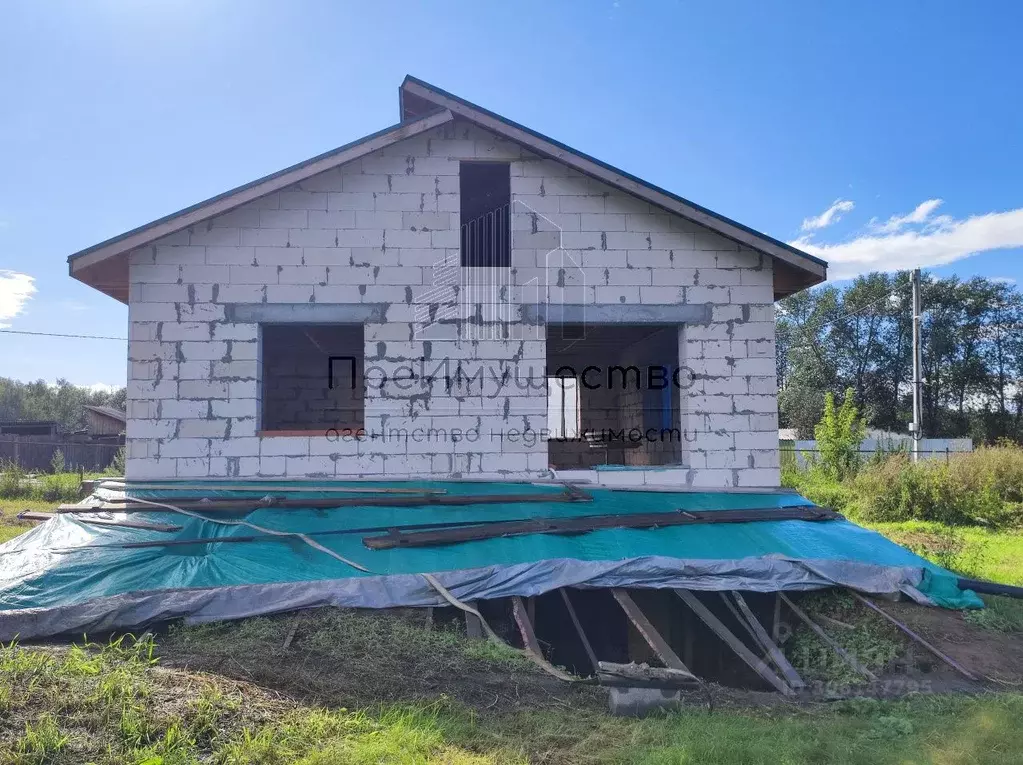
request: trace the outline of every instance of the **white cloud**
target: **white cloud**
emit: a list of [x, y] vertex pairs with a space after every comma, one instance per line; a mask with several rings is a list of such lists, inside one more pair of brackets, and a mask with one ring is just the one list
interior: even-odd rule
[[119, 388], [124, 386], [120, 386], [103, 383], [95, 383], [83, 386], [93, 393], [113, 393], [120, 389]]
[[[927, 222], [935, 210], [942, 204], [943, 200], [939, 199], [930, 199], [921, 203], [910, 213], [900, 216], [892, 216], [884, 224], [878, 224], [875, 219], [871, 221], [872, 228], [881, 233], [894, 233], [911, 224], [921, 224]], [[947, 223], [952, 219], [948, 216], [942, 216], [933, 220], [935, 224]]]
[[844, 214], [853, 210], [855, 206], [854, 202], [848, 200], [838, 199], [827, 209], [824, 212], [817, 216], [804, 219], [801, 227], [803, 231], [812, 231], [824, 228], [839, 221]]
[[996, 283], [1001, 283], [1009, 285], [1014, 285], [1017, 283], [1017, 279], [1010, 277], [994, 277], [989, 280]]
[[[890, 219], [904, 221], [893, 231], [875, 231], [845, 242], [834, 244], [814, 244], [806, 236], [790, 244], [830, 263], [829, 278], [846, 279], [871, 271], [889, 271], [944, 265], [982, 252], [1023, 247], [1023, 208], [956, 219], [947, 215], [930, 218], [938, 200], [930, 200], [920, 205], [911, 213]], [[905, 229], [910, 224], [921, 225], [918, 229]]]
[[36, 291], [34, 284], [34, 278], [26, 274], [7, 270], [0, 270], [0, 328], [10, 327], [9, 321], [18, 315], [22, 310], [25, 304]]

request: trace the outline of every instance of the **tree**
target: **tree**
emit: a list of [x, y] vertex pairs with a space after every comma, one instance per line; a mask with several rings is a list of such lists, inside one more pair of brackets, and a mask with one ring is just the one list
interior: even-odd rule
[[75, 431], [84, 427], [84, 405], [104, 405], [125, 410], [126, 389], [122, 388], [112, 392], [97, 391], [73, 385], [63, 378], [51, 385], [42, 380], [26, 383], [6, 378], [0, 378], [0, 421], [35, 420], [56, 421], [67, 431]]
[[[825, 393], [840, 394], [850, 386], [870, 428], [905, 433], [911, 417], [912, 323], [908, 271], [895, 274], [870, 274], [859, 277], [843, 290], [831, 285], [799, 293], [778, 304], [777, 337], [780, 425], [797, 428], [801, 437], [809, 437], [823, 413]], [[945, 437], [971, 436], [977, 442], [990, 442], [1006, 437], [1023, 442], [1023, 294], [1012, 284], [980, 278], [965, 280], [923, 276], [924, 434]]]
[[866, 424], [864, 419], [860, 417], [854, 399], [854, 391], [851, 387], [846, 390], [843, 402], [840, 408], [836, 409], [834, 394], [828, 392], [825, 397], [823, 416], [814, 431], [818, 453], [818, 464], [834, 478], [840, 480], [855, 473], [860, 463], [860, 446], [866, 435]]

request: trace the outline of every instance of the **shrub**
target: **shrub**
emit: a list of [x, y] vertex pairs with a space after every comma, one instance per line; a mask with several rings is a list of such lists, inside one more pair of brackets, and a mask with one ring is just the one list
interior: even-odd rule
[[66, 472], [66, 463], [64, 453], [58, 448], [53, 454], [51, 460], [51, 472], [54, 474], [60, 474]]
[[971, 524], [1001, 527], [1023, 525], [1023, 448], [1000, 446], [979, 449], [972, 453], [956, 454], [948, 460], [926, 460], [915, 464], [904, 454], [893, 455], [879, 464], [866, 466], [850, 483], [856, 497], [852, 511], [871, 521], [929, 520], [952, 525]]
[[61, 501], [69, 501], [78, 499], [81, 483], [79, 476], [75, 473], [61, 473], [42, 476], [39, 494], [41, 499], [52, 502]]
[[104, 470], [103, 475], [120, 477], [125, 475], [125, 446], [118, 449], [113, 458], [110, 465]]
[[16, 462], [0, 462], [0, 498], [21, 498], [27, 496], [30, 492], [30, 488], [27, 482], [24, 470]]

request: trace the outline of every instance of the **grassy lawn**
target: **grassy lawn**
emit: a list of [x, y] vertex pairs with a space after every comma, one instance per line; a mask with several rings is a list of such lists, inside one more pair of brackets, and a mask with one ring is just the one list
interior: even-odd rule
[[922, 697], [897, 703], [861, 700], [798, 709], [776, 706], [752, 710], [719, 709], [711, 713], [696, 706], [685, 712], [642, 720], [617, 719], [591, 708], [556, 707], [494, 714], [442, 699], [431, 704], [385, 706], [359, 711], [310, 707], [252, 685], [213, 674], [159, 668], [152, 639], [125, 638], [114, 644], [56, 650], [10, 646], [0, 649], [0, 763], [145, 763], [151, 765], [198, 763], [444, 763], [448, 765], [495, 763], [750, 763], [1011, 763], [1023, 749], [1023, 695], [1005, 694], [970, 697]]
[[47, 502], [39, 500], [23, 499], [0, 499], [0, 543], [5, 542], [31, 529], [35, 524], [31, 522], [22, 522], [17, 519], [17, 514], [25, 510], [48, 512], [52, 512], [59, 502]]
[[870, 523], [860, 521], [860, 524], [877, 531], [896, 542], [941, 565], [971, 578], [985, 579], [1006, 584], [1023, 585], [1023, 533], [1011, 530], [990, 530], [979, 527], [960, 526], [954, 527], [928, 521], [906, 521], [894, 523]]

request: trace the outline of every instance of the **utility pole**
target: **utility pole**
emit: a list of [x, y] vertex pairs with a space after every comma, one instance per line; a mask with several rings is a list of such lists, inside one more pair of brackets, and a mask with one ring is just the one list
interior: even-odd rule
[[913, 421], [910, 428], [913, 445], [912, 450], [913, 462], [919, 462], [921, 441], [923, 437], [922, 426], [922, 358], [921, 335], [921, 270], [917, 268], [912, 271], [911, 279], [912, 295], [913, 370], [912, 394], [913, 398]]

